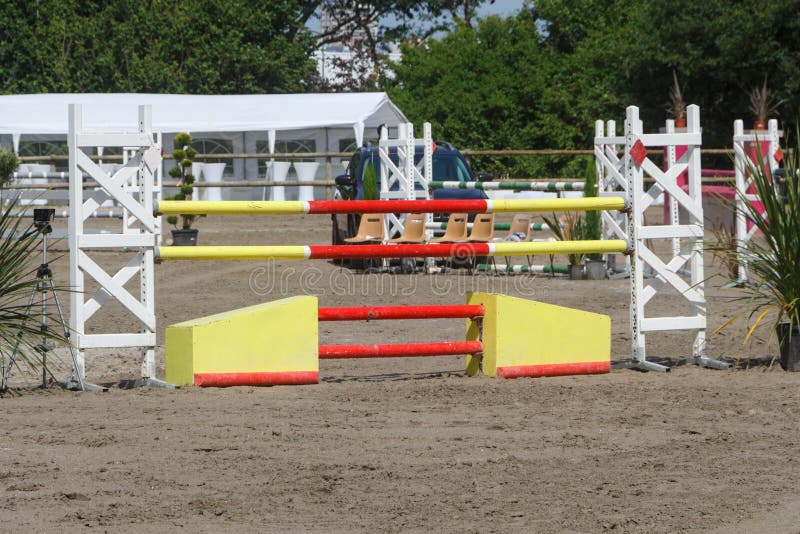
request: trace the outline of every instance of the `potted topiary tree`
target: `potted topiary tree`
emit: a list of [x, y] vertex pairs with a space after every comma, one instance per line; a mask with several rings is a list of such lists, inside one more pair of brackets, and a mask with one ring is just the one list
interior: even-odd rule
[[[178, 193], [170, 197], [169, 200], [191, 200], [193, 193], [193, 185], [195, 178], [191, 172], [192, 165], [196, 152], [191, 146], [192, 138], [189, 133], [180, 133], [175, 136], [173, 155], [177, 165], [169, 170], [169, 175], [177, 180]], [[175, 227], [172, 232], [174, 246], [192, 246], [197, 245], [198, 230], [191, 227], [198, 216], [189, 214], [171, 215], [167, 217], [167, 222]], [[177, 227], [180, 220], [181, 226]]]
[[[582, 234], [583, 239], [590, 240], [602, 240], [602, 232], [601, 215], [599, 211], [588, 211], [585, 215]], [[591, 253], [586, 255], [586, 278], [592, 280], [598, 280], [607, 278], [607, 267], [602, 254], [598, 253]], [[587, 163], [584, 178], [584, 197], [598, 197], [598, 187], [596, 171], [594, 161], [590, 159]]]
[[743, 318], [746, 322], [745, 343], [751, 337], [757, 327], [773, 318], [771, 340], [777, 338], [780, 350], [780, 364], [786, 371], [800, 371], [800, 231], [800, 179], [798, 175], [798, 163], [800, 159], [800, 145], [796, 145], [792, 151], [784, 150], [783, 171], [784, 180], [774, 179], [765, 167], [765, 161], [759, 150], [756, 163], [750, 164], [750, 171], [758, 200], [752, 200], [743, 192], [739, 191], [744, 213], [762, 233], [746, 241], [735, 240], [737, 246], [731, 247], [730, 243], [710, 243], [708, 247], [715, 254], [736, 256], [731, 261], [745, 261], [751, 278], [750, 282], [742, 287], [741, 299], [745, 301], [742, 312], [729, 320], [719, 330], [723, 329]]

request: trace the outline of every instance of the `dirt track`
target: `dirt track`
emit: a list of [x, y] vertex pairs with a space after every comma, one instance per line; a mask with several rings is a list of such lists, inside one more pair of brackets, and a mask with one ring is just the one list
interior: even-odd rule
[[[681, 366], [666, 374], [615, 371], [606, 376], [508, 380], [464, 377], [462, 357], [321, 362], [322, 385], [300, 387], [157, 390], [124, 390], [114, 387], [104, 395], [30, 390], [0, 400], [4, 430], [0, 443], [1, 531], [34, 531], [92, 527], [120, 530], [165, 530], [179, 526], [202, 530], [521, 531], [600, 531], [670, 532], [691, 530], [800, 532], [800, 469], [795, 459], [800, 435], [800, 377], [760, 365], [727, 372]], [[324, 262], [264, 264], [207, 262], [158, 265], [157, 317], [162, 331], [166, 324], [303, 292], [320, 295], [320, 305], [459, 303], [470, 289], [490, 290], [608, 314], [612, 317], [612, 354], [615, 359], [629, 358], [628, 281], [578, 282], [540, 277], [352, 275]], [[325, 243], [330, 230], [324, 217], [203, 220], [199, 224], [204, 244]], [[462, 321], [321, 324], [321, 342], [454, 340], [463, 337]], [[138, 356], [129, 352], [89, 353], [88, 378], [97, 383], [113, 383], [138, 376]], [[648, 353], [675, 362], [690, 354], [691, 336], [677, 332], [648, 338]], [[738, 310], [729, 290], [709, 289], [710, 332]], [[729, 330], [723, 335], [708, 335], [711, 356], [736, 357], [742, 330]], [[96, 325], [98, 332], [130, 326], [120, 308], [111, 308]], [[746, 353], [763, 358], [771, 353], [759, 339]], [[66, 281], [66, 257], [53, 264], [59, 280]], [[102, 265], [117, 265], [123, 255], [98, 255]], [[663, 309], [679, 310], [680, 298], [667, 298]]]

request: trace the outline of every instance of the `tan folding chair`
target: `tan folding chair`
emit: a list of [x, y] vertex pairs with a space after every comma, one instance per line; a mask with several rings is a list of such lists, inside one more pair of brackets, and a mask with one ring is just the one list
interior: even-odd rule
[[[356, 235], [350, 238], [345, 238], [344, 242], [349, 245], [372, 244], [381, 244], [384, 238], [384, 233], [383, 216], [380, 214], [362, 214], [357, 233]], [[365, 269], [369, 270], [374, 269], [373, 258], [364, 261]]]
[[[495, 213], [489, 213], [487, 214], [477, 214], [474, 219], [472, 228], [467, 239], [461, 242], [472, 243], [487, 243], [493, 240], [494, 232], [494, 227]], [[479, 259], [475, 255], [470, 263], [470, 273], [471, 275]], [[496, 265], [493, 256], [489, 256], [487, 260], [494, 266], [496, 272]]]
[[387, 243], [406, 244], [425, 243], [425, 214], [410, 214], [406, 219], [402, 235], [398, 238], [390, 239]]
[[463, 242], [468, 238], [467, 223], [467, 213], [454, 213], [449, 216], [446, 228], [445, 233], [442, 237], [432, 239], [430, 243], [450, 243]]
[[[425, 228], [426, 218], [425, 214], [409, 214], [406, 218], [403, 231], [401, 237], [391, 239], [386, 243], [395, 244], [420, 244], [425, 242]], [[416, 271], [417, 262], [417, 258], [400, 258], [400, 265], [401, 271], [405, 273], [412, 273]]]
[[354, 237], [344, 239], [344, 242], [350, 244], [371, 244], [382, 243], [384, 236], [383, 216], [379, 214], [362, 214], [357, 233]]
[[468, 237], [464, 242], [490, 242], [494, 236], [494, 225], [495, 213], [489, 213], [487, 214], [477, 214], [473, 222], [473, 225]]
[[[456, 243], [465, 241], [468, 237], [467, 222], [468, 218], [466, 213], [450, 213], [444, 235], [441, 237], [432, 239], [430, 243]], [[452, 267], [452, 257], [446, 257], [446, 266], [448, 269]]]
[[[529, 214], [516, 214], [512, 220], [508, 234], [503, 239], [503, 241], [515, 241], [526, 242], [530, 241], [531, 237], [532, 216]], [[529, 268], [531, 265], [531, 256], [526, 256]], [[506, 264], [510, 265], [509, 257], [506, 257]]]
[[530, 240], [531, 234], [532, 217], [528, 214], [516, 214], [512, 220], [508, 234], [504, 239], [508, 241], [515, 234], [521, 234], [525, 237], [520, 237], [520, 241], [526, 242]]

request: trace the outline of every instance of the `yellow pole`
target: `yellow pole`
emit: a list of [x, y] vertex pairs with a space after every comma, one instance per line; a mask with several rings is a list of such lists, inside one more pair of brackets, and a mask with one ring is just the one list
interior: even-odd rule
[[301, 246], [196, 246], [192, 247], [178, 246], [169, 246], [156, 248], [156, 260], [301, 260], [308, 258], [307, 247]]
[[184, 214], [193, 215], [207, 214], [212, 215], [256, 215], [260, 214], [281, 215], [301, 214], [305, 213], [303, 202], [297, 201], [175, 201], [163, 200], [158, 202], [157, 214], [168, 215], [180, 215]]
[[621, 197], [593, 197], [534, 199], [523, 199], [491, 200], [492, 211], [496, 213], [511, 212], [543, 212], [566, 211], [617, 211], [625, 209], [625, 199]]
[[499, 242], [491, 244], [495, 251], [490, 255], [497, 256], [537, 255], [552, 254], [574, 254], [603, 253], [624, 253], [629, 249], [626, 240], [586, 240], [584, 241], [558, 241], [536, 242]]

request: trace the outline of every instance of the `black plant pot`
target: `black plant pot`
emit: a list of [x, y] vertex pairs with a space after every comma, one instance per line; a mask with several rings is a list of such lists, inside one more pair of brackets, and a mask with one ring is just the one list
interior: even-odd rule
[[605, 261], [601, 260], [588, 260], [585, 265], [585, 276], [587, 280], [603, 280], [608, 277], [607, 270], [607, 265]]
[[173, 246], [197, 246], [198, 229], [176, 229], [172, 230], [173, 242]]
[[579, 264], [575, 265], [570, 263], [569, 268], [569, 280], [584, 280], [584, 264]]
[[792, 328], [790, 333], [790, 323], [779, 323], [776, 328], [776, 332], [778, 336], [780, 348], [780, 364], [783, 369], [787, 371], [800, 371], [800, 328], [797, 324]]

